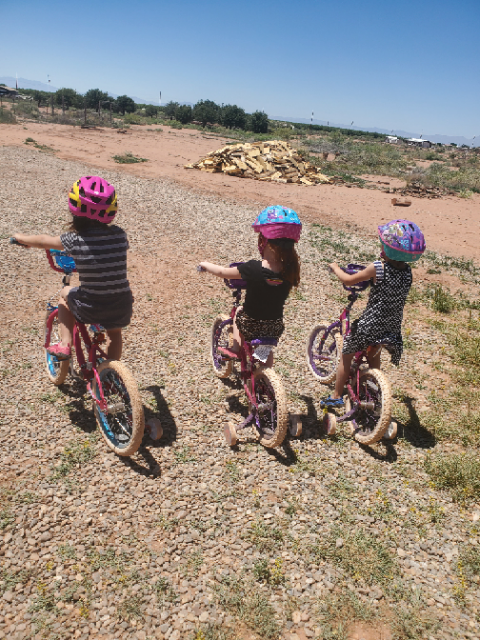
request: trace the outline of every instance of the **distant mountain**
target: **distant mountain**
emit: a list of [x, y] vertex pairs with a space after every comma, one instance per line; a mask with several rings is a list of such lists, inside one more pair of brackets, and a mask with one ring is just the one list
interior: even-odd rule
[[[33, 81], [22, 78], [18, 78], [18, 88], [39, 90], [53, 92], [57, 91], [57, 88], [52, 86], [48, 84], [37, 81]], [[13, 77], [0, 77], [0, 82], [12, 88], [15, 88], [17, 79]]]
[[[396, 129], [394, 131], [377, 128], [365, 128], [330, 122], [313, 119], [312, 123], [317, 125], [328, 126], [335, 128], [339, 128], [350, 129], [367, 132], [374, 132], [389, 135], [394, 135], [407, 138], [419, 138], [421, 134], [423, 139], [438, 143], [445, 144], [455, 143], [459, 146], [464, 145], [472, 146], [472, 139], [468, 139], [463, 136], [436, 134], [414, 133]], [[269, 116], [270, 119], [295, 123], [310, 124], [310, 119], [279, 116]], [[480, 138], [473, 141], [473, 146], [480, 146]]]

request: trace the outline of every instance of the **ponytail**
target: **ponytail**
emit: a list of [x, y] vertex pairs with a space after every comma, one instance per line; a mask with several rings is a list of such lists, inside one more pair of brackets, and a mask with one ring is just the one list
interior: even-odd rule
[[300, 280], [300, 260], [295, 248], [295, 244], [294, 240], [283, 238], [277, 238], [275, 239], [269, 239], [268, 243], [275, 255], [275, 257], [282, 265], [281, 275], [282, 279], [288, 283], [292, 287], [298, 287]]

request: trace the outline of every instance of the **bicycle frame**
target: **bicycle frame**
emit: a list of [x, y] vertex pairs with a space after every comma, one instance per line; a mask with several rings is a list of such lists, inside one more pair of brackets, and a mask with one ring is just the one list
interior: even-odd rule
[[[256, 399], [255, 388], [255, 381], [254, 376], [256, 369], [253, 355], [254, 349], [251, 342], [244, 340], [239, 352], [240, 366], [240, 375], [248, 400], [254, 409], [247, 417], [236, 429], [238, 431], [247, 427], [254, 419], [258, 429], [262, 429], [260, 423], [258, 416], [259, 407]], [[222, 328], [231, 322], [233, 323], [237, 310], [240, 305], [241, 298], [244, 285], [243, 281], [237, 280], [225, 281], [226, 285], [231, 289], [233, 289], [232, 294], [234, 298], [234, 303], [230, 313], [229, 319], [220, 325]], [[236, 263], [229, 266], [236, 266]]]
[[[105, 340], [104, 334], [100, 330], [99, 325], [93, 325], [94, 329], [94, 339], [92, 340], [85, 325], [76, 321], [73, 330], [73, 345], [77, 360], [80, 366], [80, 372], [82, 377], [87, 383], [87, 389], [95, 402], [96, 402], [102, 412], [106, 411], [108, 407], [104, 396], [101, 382], [96, 367], [98, 357], [108, 359], [106, 353], [102, 350], [100, 346]], [[52, 256], [62, 253], [48, 250], [46, 250], [47, 258], [52, 269], [63, 274], [62, 282], [64, 286], [69, 286], [72, 272], [76, 269], [65, 269], [57, 267]], [[45, 339], [44, 348], [46, 349], [50, 344], [51, 331], [54, 320], [58, 317], [58, 308], [48, 302], [47, 309], [49, 315], [46, 324], [47, 329]], [[95, 377], [100, 394], [100, 398], [97, 398], [93, 392], [91, 382]], [[82, 346], [82, 339], [88, 354], [88, 362], [85, 358]]]

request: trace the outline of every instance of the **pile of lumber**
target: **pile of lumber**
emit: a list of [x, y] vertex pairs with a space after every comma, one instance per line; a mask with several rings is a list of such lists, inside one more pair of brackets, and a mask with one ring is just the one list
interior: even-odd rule
[[222, 172], [229, 175], [265, 181], [311, 185], [322, 183], [330, 183], [331, 180], [310, 163], [306, 161], [293, 149], [286, 142], [274, 140], [273, 141], [228, 145], [207, 155], [196, 163], [185, 165], [187, 169], [197, 169], [213, 173]]

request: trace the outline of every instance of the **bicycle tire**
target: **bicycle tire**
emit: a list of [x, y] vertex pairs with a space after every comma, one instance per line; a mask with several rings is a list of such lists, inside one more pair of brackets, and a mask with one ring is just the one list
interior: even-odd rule
[[[227, 315], [221, 314], [216, 317], [212, 328], [211, 343], [211, 359], [213, 368], [216, 375], [223, 380], [231, 375], [233, 367], [233, 362], [222, 357], [218, 351], [218, 347], [231, 348], [233, 341], [233, 320]], [[230, 319], [231, 323], [221, 327], [221, 324]]]
[[[59, 386], [64, 382], [68, 375], [70, 360], [59, 360], [54, 356], [50, 355], [44, 347], [46, 370], [48, 378], [54, 385]], [[54, 344], [61, 341], [59, 328], [58, 313], [53, 319], [50, 337], [50, 344]], [[45, 340], [47, 333], [47, 322], [50, 314], [48, 311], [44, 323], [44, 329], [43, 334]]]
[[261, 424], [260, 435], [259, 442], [267, 448], [277, 448], [282, 444], [286, 436], [288, 425], [288, 415], [286, 397], [282, 381], [279, 375], [272, 368], [261, 368], [256, 370], [254, 374], [255, 390], [255, 396], [258, 405], [273, 405], [259, 411], [258, 418]]
[[375, 443], [381, 439], [390, 425], [392, 408], [392, 397], [390, 383], [384, 374], [379, 369], [369, 369], [360, 373], [359, 383], [360, 387], [357, 391], [360, 401], [373, 401], [375, 406], [373, 410], [363, 409], [359, 408], [354, 417], [357, 427], [354, 432], [354, 437], [360, 444], [369, 445]]
[[339, 332], [338, 328], [334, 328], [328, 336], [325, 342], [321, 346], [321, 335], [331, 326], [327, 323], [323, 322], [314, 326], [309, 335], [306, 351], [306, 358], [308, 367], [313, 376], [323, 384], [329, 384], [335, 380], [336, 374], [342, 351], [343, 345], [343, 337]]
[[[127, 367], [119, 361], [103, 361], [97, 370], [102, 385], [103, 393], [109, 407], [108, 412], [103, 412], [96, 401], [93, 401], [95, 417], [103, 437], [110, 449], [120, 456], [125, 457], [133, 455], [138, 449], [142, 441], [145, 427], [143, 406], [136, 382]], [[95, 397], [100, 399], [100, 395], [96, 376], [93, 383], [93, 392]], [[116, 417], [120, 414], [123, 418], [123, 423]]]

